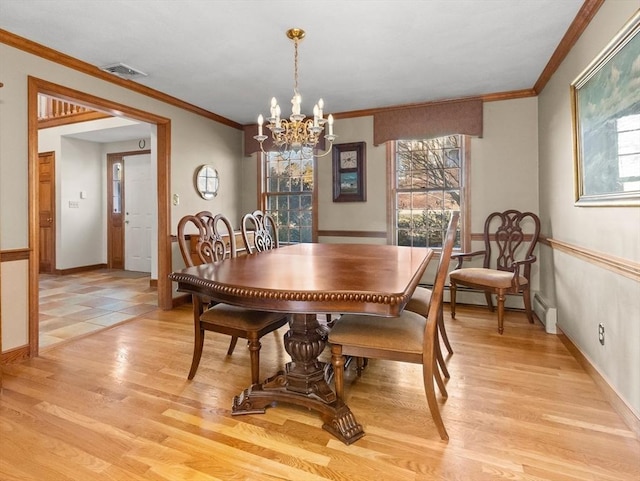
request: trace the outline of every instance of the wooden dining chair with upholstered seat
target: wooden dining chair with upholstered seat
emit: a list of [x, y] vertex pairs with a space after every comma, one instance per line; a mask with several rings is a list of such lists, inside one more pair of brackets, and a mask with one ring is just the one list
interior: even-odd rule
[[[538, 216], [533, 213], [514, 210], [507, 210], [503, 212], [494, 212], [487, 217], [484, 227], [484, 250], [468, 253], [456, 254], [452, 257], [458, 261], [456, 267], [450, 274], [451, 316], [455, 319], [456, 309], [456, 293], [459, 285], [484, 290], [488, 308], [493, 311], [492, 294], [497, 295], [498, 317], [498, 333], [503, 334], [504, 310], [506, 295], [522, 294], [527, 317], [530, 323], [534, 322], [531, 303], [530, 286], [531, 265], [537, 260], [533, 253], [539, 237], [540, 223]], [[479, 255], [483, 258], [482, 267], [463, 267], [463, 262]]]
[[449, 223], [426, 318], [420, 314], [404, 309], [398, 318], [389, 318], [352, 314], [344, 314], [329, 332], [329, 340], [331, 347], [331, 358], [334, 374], [336, 395], [344, 401], [344, 356], [354, 356], [366, 358], [381, 359], [422, 364], [424, 389], [433, 420], [442, 440], [449, 440], [439, 409], [435, 394], [434, 383], [434, 374], [437, 367], [436, 362], [437, 323], [443, 300], [444, 287], [456, 234], [459, 212], [454, 212]]
[[245, 214], [242, 218], [241, 223], [242, 234], [246, 249], [249, 254], [270, 250], [279, 247], [279, 237], [277, 225], [272, 215], [256, 209], [254, 212]]
[[[253, 385], [259, 382], [259, 355], [261, 347], [260, 339], [265, 335], [278, 329], [288, 323], [290, 317], [281, 313], [245, 309], [227, 304], [213, 302], [209, 299], [198, 296], [192, 296], [194, 307], [194, 317], [195, 333], [193, 357], [188, 379], [193, 379], [199, 366], [204, 344], [205, 330], [230, 335], [232, 339], [227, 354], [232, 354], [238, 338], [247, 339], [250, 356], [251, 372], [251, 381]], [[221, 261], [228, 258], [236, 257], [236, 247], [235, 234], [229, 220], [221, 214], [214, 215], [206, 210], [195, 215], [184, 216], [178, 223], [178, 242], [184, 262], [188, 266]]]

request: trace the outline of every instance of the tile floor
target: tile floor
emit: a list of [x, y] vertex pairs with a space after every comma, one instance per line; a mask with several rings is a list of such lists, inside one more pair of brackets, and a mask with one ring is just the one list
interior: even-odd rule
[[102, 269], [88, 272], [61, 276], [40, 274], [40, 317], [39, 321], [40, 337], [40, 350], [64, 341], [101, 330], [134, 318], [157, 308], [157, 289], [150, 286], [150, 277], [148, 273], [117, 270]]

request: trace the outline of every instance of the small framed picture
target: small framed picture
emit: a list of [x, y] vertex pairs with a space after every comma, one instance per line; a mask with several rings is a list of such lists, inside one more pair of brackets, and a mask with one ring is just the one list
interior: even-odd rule
[[365, 170], [366, 162], [366, 142], [356, 142], [343, 144], [334, 145], [332, 154], [333, 158], [333, 202], [361, 202], [366, 201], [366, 174]]

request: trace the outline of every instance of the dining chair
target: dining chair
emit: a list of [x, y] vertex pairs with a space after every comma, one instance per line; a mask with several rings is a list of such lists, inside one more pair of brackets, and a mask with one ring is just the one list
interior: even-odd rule
[[241, 223], [241, 228], [243, 240], [248, 253], [252, 254], [256, 252], [261, 252], [273, 249], [279, 247], [279, 238], [277, 225], [273, 216], [260, 210], [255, 210], [254, 212], [245, 214], [242, 218]]
[[[232, 355], [238, 338], [246, 339], [250, 355], [251, 375], [252, 385], [259, 382], [259, 357], [261, 346], [260, 339], [265, 335], [278, 329], [288, 323], [290, 317], [281, 313], [253, 310], [238, 307], [223, 303], [219, 303], [200, 296], [191, 296], [194, 307], [194, 320], [195, 332], [193, 357], [188, 379], [193, 379], [200, 363], [204, 344], [205, 330], [232, 336], [227, 355]], [[237, 257], [235, 233], [229, 220], [221, 214], [214, 215], [206, 210], [197, 214], [184, 216], [178, 223], [178, 242], [184, 262], [188, 266], [221, 261], [225, 259]]]
[[[513, 209], [502, 212], [492, 212], [485, 221], [483, 237], [485, 246], [485, 250], [468, 253], [460, 253], [452, 256], [458, 261], [454, 270], [450, 273], [451, 317], [455, 319], [456, 309], [456, 293], [459, 285], [477, 289], [484, 291], [488, 307], [493, 312], [492, 295], [496, 294], [498, 310], [498, 331], [501, 335], [504, 330], [504, 308], [506, 295], [522, 294], [527, 317], [530, 323], [534, 323], [530, 291], [530, 282], [531, 266], [537, 260], [533, 253], [538, 241], [540, 229], [540, 220], [536, 214], [529, 212], [522, 212]], [[483, 257], [482, 267], [463, 267], [463, 262], [474, 257]], [[495, 250], [495, 260], [491, 255]]]
[[437, 322], [443, 300], [444, 287], [456, 234], [459, 212], [454, 212], [449, 222], [433, 288], [427, 317], [404, 309], [396, 319], [355, 314], [344, 314], [328, 334], [331, 345], [331, 360], [334, 372], [335, 388], [337, 397], [344, 400], [344, 370], [345, 356], [351, 356], [415, 363], [423, 365], [423, 382], [428, 405], [435, 425], [442, 439], [448, 441], [449, 437], [443, 422], [435, 395], [434, 382], [434, 370], [437, 369], [436, 360]]

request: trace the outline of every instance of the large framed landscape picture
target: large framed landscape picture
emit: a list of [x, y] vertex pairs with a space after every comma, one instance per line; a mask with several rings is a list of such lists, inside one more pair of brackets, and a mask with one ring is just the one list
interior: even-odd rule
[[640, 34], [640, 12], [638, 12], [609, 44], [571, 85], [572, 96], [576, 206], [623, 205], [635, 206], [640, 205]]

